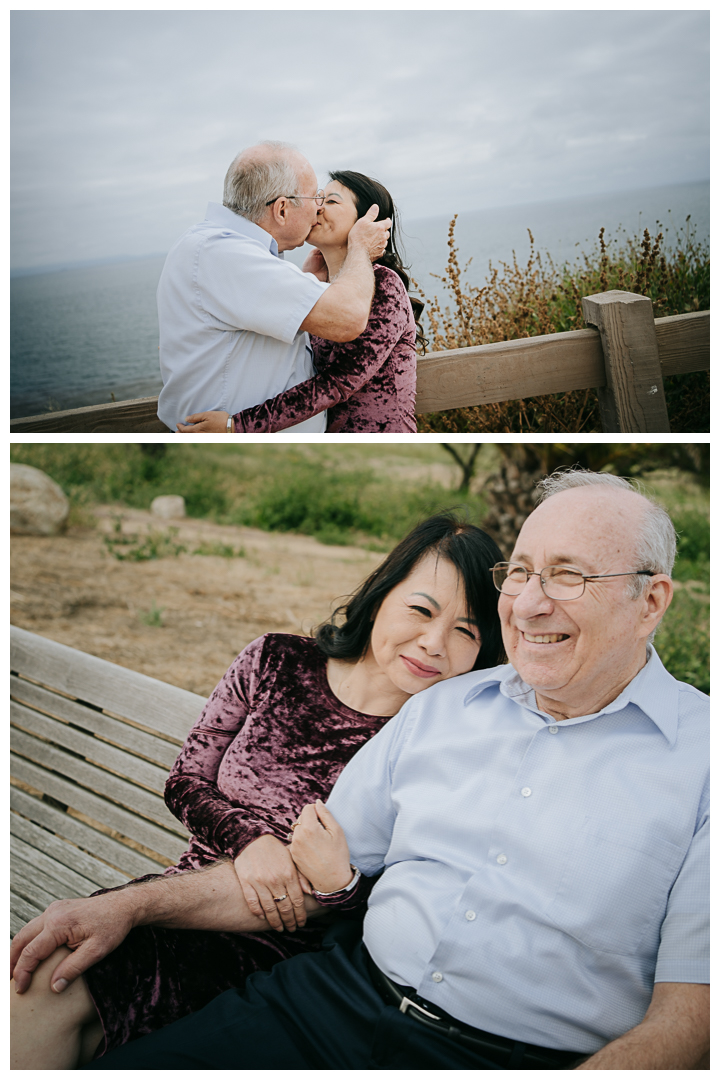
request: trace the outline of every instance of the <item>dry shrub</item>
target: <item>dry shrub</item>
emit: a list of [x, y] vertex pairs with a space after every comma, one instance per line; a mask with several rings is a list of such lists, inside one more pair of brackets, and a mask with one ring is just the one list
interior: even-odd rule
[[[526, 264], [519, 265], [514, 252], [512, 263], [489, 264], [489, 272], [483, 286], [471, 285], [462, 279], [470, 262], [461, 267], [455, 236], [457, 213], [450, 222], [448, 238], [449, 255], [444, 275], [436, 275], [451, 297], [450, 305], [443, 306], [437, 295], [428, 301], [422, 289], [414, 283], [425, 301], [430, 349], [436, 351], [582, 329], [584, 325], [580, 298], [617, 288], [651, 297], [655, 317], [709, 309], [709, 252], [707, 246], [698, 242], [687, 217], [685, 231], [668, 246], [660, 226], [654, 237], [646, 227], [642, 236], [627, 237], [622, 229], [608, 242], [602, 228], [595, 249], [589, 254], [582, 253], [577, 262], [557, 267], [550, 256], [536, 251], [532, 233], [529, 229], [530, 253]], [[419, 432], [601, 432], [596, 391], [585, 390], [419, 415]], [[664, 382], [672, 431], [709, 431], [709, 372], [665, 378]]]

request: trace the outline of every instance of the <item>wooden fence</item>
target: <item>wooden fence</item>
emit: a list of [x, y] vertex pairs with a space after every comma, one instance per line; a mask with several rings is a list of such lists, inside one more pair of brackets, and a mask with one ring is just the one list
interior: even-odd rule
[[[658, 433], [670, 431], [662, 376], [710, 369], [710, 312], [698, 312], [653, 320], [651, 299], [636, 294], [615, 290], [582, 299], [582, 308], [588, 329], [432, 353], [418, 359], [417, 413], [425, 413], [591, 388], [598, 389], [603, 432], [615, 433]], [[157, 398], [145, 398], [15, 419], [11, 421], [11, 432], [169, 432], [157, 417]]]

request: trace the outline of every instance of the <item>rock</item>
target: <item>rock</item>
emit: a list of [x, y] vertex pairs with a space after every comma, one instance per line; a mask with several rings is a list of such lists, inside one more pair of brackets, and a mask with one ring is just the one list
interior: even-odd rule
[[157, 496], [152, 502], [150, 509], [153, 514], [165, 519], [181, 518], [185, 517], [185, 499], [181, 496], [175, 495]]
[[37, 535], [55, 535], [65, 530], [69, 510], [69, 502], [60, 486], [42, 471], [29, 465], [12, 463], [10, 481], [10, 531], [14, 534]]

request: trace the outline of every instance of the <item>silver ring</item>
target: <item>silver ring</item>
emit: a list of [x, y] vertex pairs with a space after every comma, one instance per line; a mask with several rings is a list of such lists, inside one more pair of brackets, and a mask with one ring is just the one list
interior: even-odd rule
[[287, 894], [283, 894], [282, 896], [276, 897], [272, 897], [272, 898], [275, 902], [279, 902], [283, 901], [287, 899]]

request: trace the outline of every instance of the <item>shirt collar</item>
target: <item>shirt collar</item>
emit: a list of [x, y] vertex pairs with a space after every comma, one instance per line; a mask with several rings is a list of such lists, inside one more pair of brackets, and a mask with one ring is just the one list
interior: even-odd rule
[[221, 204], [209, 203], [206, 215], [206, 220], [214, 224], [252, 239], [259, 240], [275, 257], [280, 257], [276, 240], [264, 229]]
[[[678, 723], [678, 689], [676, 680], [667, 672], [651, 644], [648, 648], [648, 660], [641, 670], [618, 697], [597, 713], [593, 717], [617, 712], [631, 704], [636, 705], [659, 729], [672, 746], [676, 742]], [[526, 707], [532, 707], [526, 696], [533, 695], [533, 688], [525, 683], [510, 664], [488, 670], [472, 687], [465, 696], [464, 702], [465, 706], [492, 683], [498, 685], [503, 696], [512, 699], [526, 698], [522, 703]]]

